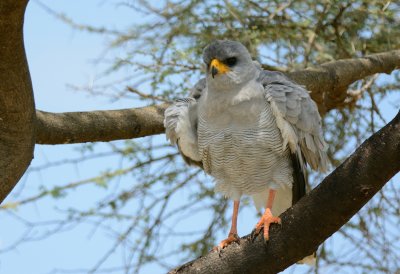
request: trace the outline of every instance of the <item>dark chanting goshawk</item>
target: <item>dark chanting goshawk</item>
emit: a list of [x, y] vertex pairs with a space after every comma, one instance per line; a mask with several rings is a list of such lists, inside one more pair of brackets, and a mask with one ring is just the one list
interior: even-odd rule
[[325, 172], [328, 166], [327, 149], [321, 130], [321, 119], [315, 102], [311, 99], [308, 91], [288, 78], [282, 73], [262, 70], [259, 64], [253, 60], [245, 47], [240, 42], [225, 40], [217, 40], [208, 45], [203, 52], [203, 60], [207, 67], [206, 78], [199, 81], [192, 90], [188, 98], [178, 100], [166, 109], [164, 122], [167, 137], [173, 144], [177, 144], [180, 152], [187, 163], [200, 166], [215, 179], [217, 191], [234, 200], [234, 205], [231, 228], [228, 237], [219, 244], [217, 248], [223, 248], [233, 242], [238, 241], [237, 226], [237, 217], [241, 195], [250, 195], [258, 209], [265, 208], [264, 213], [255, 228], [257, 234], [264, 228], [263, 236], [266, 241], [269, 236], [269, 224], [280, 223], [279, 215], [296, 202], [305, 194], [305, 170], [307, 162], [313, 169]]

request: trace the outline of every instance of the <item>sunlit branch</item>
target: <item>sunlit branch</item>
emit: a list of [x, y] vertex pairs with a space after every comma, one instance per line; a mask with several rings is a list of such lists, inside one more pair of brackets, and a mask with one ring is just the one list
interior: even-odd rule
[[[104, 111], [59, 113], [52, 113], [37, 111], [37, 120], [36, 143], [43, 144], [60, 144], [118, 140], [135, 138], [164, 133], [163, 114], [168, 104], [161, 104], [142, 108]], [[288, 75], [300, 84], [304, 85], [312, 92], [311, 96], [317, 103], [321, 114], [325, 114], [329, 110], [341, 106], [347, 97], [347, 89], [349, 85], [356, 81], [377, 73], [390, 73], [400, 66], [400, 49], [356, 59], [347, 59], [330, 62], [317, 67], [288, 73]]]

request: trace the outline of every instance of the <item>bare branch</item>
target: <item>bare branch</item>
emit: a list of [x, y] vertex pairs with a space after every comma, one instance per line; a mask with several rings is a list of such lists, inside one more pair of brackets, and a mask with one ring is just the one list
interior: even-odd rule
[[58, 144], [106, 141], [135, 138], [157, 134], [164, 132], [163, 119], [164, 111], [168, 104], [160, 104], [141, 108], [103, 111], [81, 112], [59, 113], [50, 113], [41, 111], [37, 111], [37, 123], [36, 142], [40, 144]]
[[140, 97], [144, 99], [158, 100], [159, 101], [168, 103], [169, 101], [162, 97], [148, 94], [143, 93], [132, 87], [127, 86], [129, 87], [125, 88], [130, 92], [136, 94]]

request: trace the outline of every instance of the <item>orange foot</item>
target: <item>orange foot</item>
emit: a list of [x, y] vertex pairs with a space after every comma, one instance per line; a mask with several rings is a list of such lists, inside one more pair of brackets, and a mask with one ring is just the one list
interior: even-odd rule
[[267, 241], [268, 241], [269, 237], [269, 228], [272, 223], [282, 224], [281, 223], [281, 219], [278, 217], [273, 216], [269, 208], [267, 208], [262, 216], [260, 220], [256, 225], [255, 230], [255, 235], [258, 235], [262, 228], [264, 228], [264, 234], [263, 232], [264, 240]]
[[239, 243], [240, 239], [238, 235], [233, 233], [230, 233], [227, 238], [220, 242], [219, 245], [214, 247], [213, 250], [214, 251], [221, 251], [221, 250], [229, 245], [234, 242]]

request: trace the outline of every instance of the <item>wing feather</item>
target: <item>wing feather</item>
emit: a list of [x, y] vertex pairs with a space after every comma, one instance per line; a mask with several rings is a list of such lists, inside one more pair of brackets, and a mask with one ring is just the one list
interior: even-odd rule
[[203, 168], [201, 159], [198, 153], [197, 130], [197, 102], [201, 95], [202, 90], [205, 88], [205, 82], [202, 78], [190, 92], [190, 96], [182, 99], [178, 99], [166, 109], [164, 117], [164, 126], [166, 130], [166, 137], [173, 145], [177, 145], [180, 153], [187, 164], [192, 165], [196, 165]]
[[295, 153], [300, 160], [305, 159], [313, 169], [325, 172], [329, 164], [328, 158], [326, 153], [327, 147], [321, 131], [321, 119], [316, 104], [311, 98], [308, 91], [301, 86], [293, 82], [283, 74], [278, 72], [262, 71], [261, 70], [259, 80], [264, 87], [265, 95], [266, 100], [270, 103], [272, 111], [277, 121], [277, 125], [281, 132], [284, 144], [283, 147], [284, 150], [288, 144], [292, 153]]

